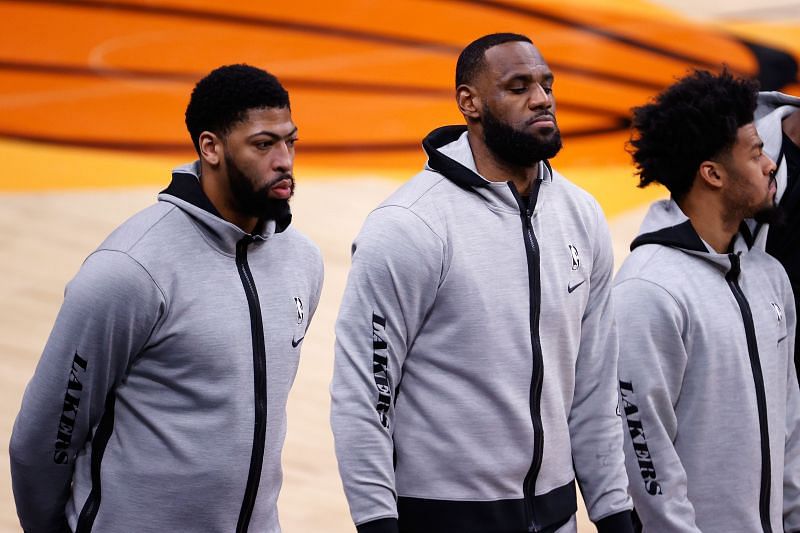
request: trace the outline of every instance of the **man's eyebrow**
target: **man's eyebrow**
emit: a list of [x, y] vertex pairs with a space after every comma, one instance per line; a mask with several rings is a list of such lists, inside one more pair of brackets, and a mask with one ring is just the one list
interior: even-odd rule
[[[534, 80], [535, 76], [529, 72], [520, 72], [509, 75], [505, 80], [506, 83], [510, 83], [515, 81], [519, 81], [528, 82]], [[545, 72], [541, 77], [541, 81], [544, 83], [552, 82], [554, 80], [554, 76], [552, 72]]]
[[290, 138], [295, 135], [298, 131], [298, 127], [296, 125], [291, 132], [284, 136], [282, 136], [274, 132], [267, 130], [262, 130], [258, 132], [251, 134], [247, 139], [251, 139], [258, 136], [265, 135], [276, 141]]

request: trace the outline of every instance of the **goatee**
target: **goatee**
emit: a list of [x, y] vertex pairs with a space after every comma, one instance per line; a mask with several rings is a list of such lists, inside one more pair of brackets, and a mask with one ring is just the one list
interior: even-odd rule
[[500, 120], [487, 108], [482, 118], [484, 142], [492, 153], [500, 160], [512, 166], [525, 168], [530, 167], [540, 161], [552, 158], [560, 151], [562, 144], [560, 133], [556, 125], [553, 133], [546, 137], [520, 131]]
[[256, 188], [253, 180], [238, 167], [232, 157], [226, 151], [225, 159], [228, 177], [235, 208], [240, 214], [264, 220], [277, 220], [289, 213], [289, 199], [276, 199], [269, 196], [271, 188], [281, 180], [287, 179], [291, 181], [292, 195], [295, 187], [293, 176], [289, 173], [282, 174], [274, 178], [262, 187]]

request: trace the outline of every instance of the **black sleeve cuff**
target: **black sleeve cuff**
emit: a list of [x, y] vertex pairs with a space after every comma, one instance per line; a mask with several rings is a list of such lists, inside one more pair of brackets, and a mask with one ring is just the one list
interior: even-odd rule
[[598, 533], [634, 533], [631, 511], [624, 511], [622, 512], [608, 516], [600, 520], [596, 524]]
[[399, 533], [398, 520], [395, 518], [383, 518], [380, 519], [364, 523], [356, 527], [358, 533]]

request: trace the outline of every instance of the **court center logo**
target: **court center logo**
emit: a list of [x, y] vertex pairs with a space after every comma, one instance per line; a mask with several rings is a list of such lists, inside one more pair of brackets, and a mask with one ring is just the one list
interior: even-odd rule
[[572, 265], [571, 269], [574, 271], [580, 267], [580, 259], [579, 254], [577, 248], [572, 244], [568, 244], [572, 260]]
[[294, 297], [295, 304], [297, 313], [297, 324], [302, 324], [304, 317], [304, 310], [302, 300], [298, 297]]

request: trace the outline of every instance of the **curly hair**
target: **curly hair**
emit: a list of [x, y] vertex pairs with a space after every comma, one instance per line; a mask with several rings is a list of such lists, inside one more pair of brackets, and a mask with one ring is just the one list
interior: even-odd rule
[[656, 182], [665, 186], [676, 200], [680, 200], [689, 191], [701, 163], [729, 152], [735, 142], [738, 128], [753, 122], [757, 102], [758, 84], [755, 80], [734, 77], [726, 68], [719, 75], [703, 70], [695, 70], [660, 93], [652, 103], [633, 109], [633, 134], [629, 143], [629, 149], [636, 167], [640, 188]]
[[261, 69], [245, 64], [224, 65], [212, 71], [195, 85], [185, 113], [185, 122], [196, 151], [200, 154], [199, 137], [202, 132], [209, 131], [224, 137], [235, 124], [245, 119], [249, 110], [268, 108], [290, 108], [288, 93], [275, 76]]
[[483, 67], [485, 63], [485, 52], [492, 47], [509, 42], [522, 42], [533, 43], [528, 37], [520, 34], [510, 33], [496, 33], [483, 36], [473, 41], [462, 50], [457, 61], [455, 75], [455, 84], [456, 88], [463, 84], [469, 84]]

